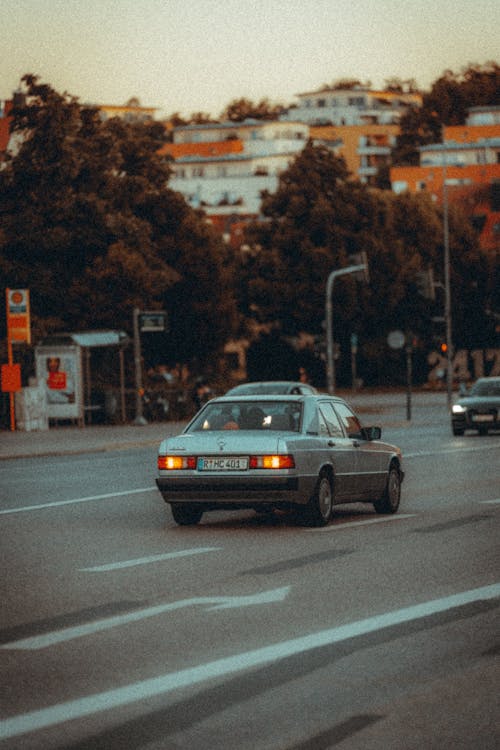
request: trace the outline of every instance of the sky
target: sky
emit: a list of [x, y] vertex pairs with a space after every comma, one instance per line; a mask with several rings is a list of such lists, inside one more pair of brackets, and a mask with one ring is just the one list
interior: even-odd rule
[[414, 79], [419, 87], [428, 90], [447, 68], [457, 74], [471, 63], [500, 62], [500, 0], [0, 0], [0, 99], [10, 99], [24, 74], [31, 72], [58, 91], [77, 97], [82, 104], [122, 104], [136, 96], [142, 105], [158, 107], [157, 119], [177, 112], [184, 116], [200, 111], [216, 117], [234, 100], [244, 97], [256, 103], [265, 97], [272, 104], [293, 104], [296, 94], [313, 91], [342, 78], [354, 78], [378, 88], [389, 78]]

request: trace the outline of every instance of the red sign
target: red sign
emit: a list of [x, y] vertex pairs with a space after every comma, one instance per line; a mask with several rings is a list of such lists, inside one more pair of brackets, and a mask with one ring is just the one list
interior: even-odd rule
[[25, 289], [6, 289], [7, 303], [7, 334], [10, 342], [26, 343], [31, 344], [30, 320], [29, 290]]
[[49, 388], [53, 390], [66, 390], [67, 381], [66, 372], [62, 371], [52, 371], [48, 373], [47, 382]]
[[1, 388], [3, 392], [16, 392], [21, 390], [21, 368], [19, 364], [1, 364]]

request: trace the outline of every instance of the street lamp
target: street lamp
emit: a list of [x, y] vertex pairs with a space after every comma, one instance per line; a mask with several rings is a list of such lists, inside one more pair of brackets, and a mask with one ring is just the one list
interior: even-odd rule
[[444, 263], [444, 292], [445, 300], [444, 315], [445, 319], [446, 355], [447, 364], [446, 371], [447, 399], [447, 405], [449, 410], [451, 410], [452, 402], [452, 387], [453, 383], [452, 370], [452, 333], [451, 310], [450, 259], [449, 236], [449, 217], [448, 206], [447, 175], [446, 171], [447, 163], [446, 153], [444, 153], [443, 176], [443, 219]]
[[327, 372], [327, 386], [329, 395], [335, 393], [335, 373], [333, 335], [332, 297], [333, 285], [336, 278], [343, 275], [355, 273], [363, 273], [364, 277], [367, 278], [368, 268], [366, 257], [366, 253], [363, 252], [358, 255], [365, 261], [363, 263], [332, 271], [328, 277], [326, 288], [325, 317], [326, 329]]

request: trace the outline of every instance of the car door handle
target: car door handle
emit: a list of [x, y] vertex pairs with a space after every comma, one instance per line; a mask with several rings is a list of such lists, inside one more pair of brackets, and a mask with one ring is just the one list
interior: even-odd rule
[[360, 442], [357, 440], [353, 440], [353, 446], [356, 447], [360, 447]]
[[329, 440], [327, 444], [329, 448], [330, 447], [334, 447], [336, 445], [335, 441]]

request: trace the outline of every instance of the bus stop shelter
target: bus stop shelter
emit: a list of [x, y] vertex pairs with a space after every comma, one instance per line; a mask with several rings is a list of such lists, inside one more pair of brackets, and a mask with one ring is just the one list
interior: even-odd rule
[[119, 392], [119, 410], [121, 422], [126, 422], [124, 350], [131, 341], [124, 331], [110, 330], [97, 330], [68, 333], [55, 333], [44, 338], [35, 348], [36, 372], [38, 381], [46, 384], [47, 390], [49, 419], [72, 419], [83, 425], [92, 420], [92, 412], [103, 409], [102, 405], [93, 403], [92, 398], [94, 380], [91, 363], [92, 351], [96, 349], [109, 348], [116, 351], [118, 356]]

